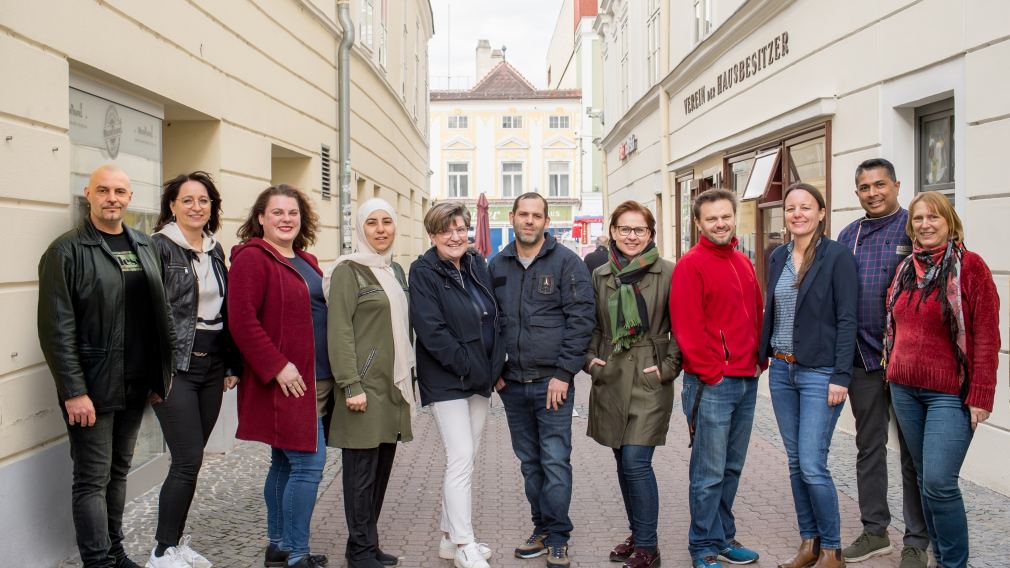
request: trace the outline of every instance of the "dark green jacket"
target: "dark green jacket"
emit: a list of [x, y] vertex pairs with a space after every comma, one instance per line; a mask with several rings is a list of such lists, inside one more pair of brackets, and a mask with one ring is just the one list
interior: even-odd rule
[[[344, 262], [334, 269], [331, 276], [328, 302], [327, 335], [329, 356], [335, 384], [333, 414], [328, 439], [328, 446], [355, 449], [377, 448], [381, 443], [407, 442], [412, 440], [410, 406], [393, 382], [393, 339], [388, 298], [370, 268], [353, 262]], [[346, 405], [347, 398], [363, 393], [367, 395], [366, 412], [351, 412]], [[407, 284], [401, 267], [394, 262], [393, 267], [405, 293]]]
[[[618, 290], [609, 263], [597, 268], [592, 275], [597, 307], [596, 327], [586, 355], [586, 367], [592, 379], [587, 434], [601, 444], [613, 448], [629, 445], [664, 446], [672, 411], [674, 394], [673, 382], [681, 370], [681, 355], [677, 344], [672, 336], [668, 306], [673, 265], [670, 261], [658, 259], [638, 284], [649, 314], [649, 329], [646, 335], [625, 352], [613, 355], [612, 332], [607, 299]], [[660, 368], [661, 378], [652, 373], [646, 374], [641, 371], [655, 365]], [[608, 362], [605, 366], [588, 366], [594, 357]]]
[[[119, 264], [95, 227], [88, 220], [54, 240], [39, 262], [38, 330], [40, 345], [55, 382], [60, 401], [88, 393], [98, 413], [125, 408], [124, 338], [125, 320], [124, 278]], [[146, 234], [124, 227], [147, 278], [155, 320], [149, 323], [156, 329], [158, 359], [150, 362], [150, 389], [163, 398], [167, 396], [174, 370], [172, 355], [174, 331], [170, 309], [163, 286], [161, 261]]]

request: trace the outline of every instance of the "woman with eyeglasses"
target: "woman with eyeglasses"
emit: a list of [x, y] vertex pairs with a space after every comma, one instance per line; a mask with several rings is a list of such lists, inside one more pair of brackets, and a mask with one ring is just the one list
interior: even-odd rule
[[656, 446], [664, 445], [672, 411], [674, 394], [673, 383], [680, 371], [680, 351], [672, 336], [668, 306], [673, 263], [661, 258], [655, 243], [655, 219], [651, 211], [636, 201], [626, 201], [618, 206], [611, 215], [609, 229], [611, 240], [609, 261], [591, 274], [596, 297], [596, 326], [587, 352], [585, 369], [592, 379], [589, 404], [588, 435], [599, 443], [612, 449], [616, 460], [617, 475], [632, 535], [610, 552], [610, 560], [629, 568], [653, 568], [661, 564], [657, 533], [659, 495], [652, 460]]
[[177, 176], [165, 184], [161, 200], [160, 213], [151, 242], [162, 258], [165, 289], [171, 306], [175, 329], [174, 362], [177, 369], [169, 396], [152, 404], [172, 457], [169, 472], [160, 492], [155, 547], [147, 564], [150, 568], [210, 568], [212, 563], [190, 546], [190, 537], [183, 534], [202, 463], [204, 449], [218, 418], [224, 391], [236, 386], [243, 362], [229, 335], [225, 300], [228, 278], [222, 246], [213, 236], [220, 227], [221, 197], [209, 173], [196, 171]]
[[416, 337], [417, 372], [422, 405], [430, 405], [445, 447], [446, 467], [442, 487], [441, 539], [438, 553], [441, 558], [453, 560], [457, 568], [487, 568], [492, 550], [476, 540], [471, 519], [472, 507], [471, 483], [474, 465], [487, 415], [492, 386], [499, 376], [504, 362], [504, 345], [500, 335], [503, 324], [493, 292], [486, 260], [475, 250], [468, 247], [467, 234], [471, 218], [469, 210], [462, 203], [444, 202], [432, 207], [425, 216], [424, 225], [433, 246], [410, 267], [410, 311]]

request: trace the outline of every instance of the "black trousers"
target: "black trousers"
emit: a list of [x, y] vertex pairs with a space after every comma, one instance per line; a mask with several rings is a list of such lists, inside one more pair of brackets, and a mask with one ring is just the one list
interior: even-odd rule
[[127, 481], [137, 438], [147, 401], [148, 385], [141, 381], [126, 384], [126, 406], [122, 410], [97, 413], [95, 426], [68, 425], [65, 406], [61, 404], [68, 431], [71, 457], [73, 462], [72, 509], [78, 547], [84, 568], [113, 568], [126, 557], [123, 542], [122, 520], [126, 497]]
[[378, 549], [377, 521], [381, 511], [396, 451], [396, 443], [386, 443], [370, 449], [342, 449], [342, 473], [345, 514], [348, 527], [348, 536], [345, 557], [350, 561], [374, 559]]
[[198, 476], [202, 465], [204, 449], [219, 416], [223, 394], [224, 364], [222, 358], [212, 353], [202, 357], [192, 356], [188, 371], [180, 372], [174, 377], [171, 391], [166, 399], [153, 407], [161, 425], [171, 456], [171, 466], [160, 492], [157, 532], [155, 536], [158, 543], [171, 547], [177, 545], [182, 535], [196, 488]]
[[[852, 380], [849, 389], [849, 396], [856, 427], [858, 501], [864, 530], [875, 535], [885, 535], [891, 519], [887, 498], [888, 488], [887, 454], [888, 426], [890, 416], [891, 400], [884, 378], [883, 371], [868, 372], [862, 368], [854, 367]], [[917, 476], [912, 459], [899, 429], [898, 433], [902, 478], [903, 515], [905, 526], [904, 545], [924, 549], [928, 547], [929, 539], [921, 502]]]

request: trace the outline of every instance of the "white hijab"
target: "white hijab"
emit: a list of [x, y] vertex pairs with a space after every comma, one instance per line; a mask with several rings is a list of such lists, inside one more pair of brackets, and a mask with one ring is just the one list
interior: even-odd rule
[[370, 268], [389, 300], [394, 353], [393, 381], [410, 407], [411, 415], [415, 414], [415, 403], [410, 370], [415, 366], [414, 352], [409, 333], [409, 311], [407, 299], [392, 267], [392, 245], [383, 254], [374, 250], [365, 235], [364, 230], [365, 221], [374, 212], [380, 210], [389, 214], [395, 226], [397, 217], [395, 209], [386, 201], [380, 198], [373, 198], [359, 205], [355, 227], [357, 236], [357, 247], [355, 252], [340, 256], [324, 270], [323, 287], [324, 293], [328, 296], [331, 276], [334, 269], [342, 263], [352, 261]]

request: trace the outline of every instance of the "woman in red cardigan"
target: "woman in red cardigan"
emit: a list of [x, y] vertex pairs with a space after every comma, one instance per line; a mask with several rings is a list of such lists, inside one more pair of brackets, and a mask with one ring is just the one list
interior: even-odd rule
[[238, 389], [238, 438], [262, 442], [271, 446], [271, 464], [264, 488], [269, 543], [264, 565], [312, 568], [326, 564], [325, 557], [309, 555], [309, 527], [325, 460], [325, 446], [321, 420], [317, 417], [316, 380], [331, 378], [326, 345], [326, 308], [322, 290], [322, 274], [315, 257], [303, 250], [314, 242], [317, 220], [307, 198], [298, 190], [284, 184], [266, 189], [259, 195], [238, 235], [243, 242], [232, 249], [232, 262], [227, 300], [232, 336], [246, 363]]
[[884, 357], [894, 410], [917, 471], [925, 517], [937, 564], [949, 568], [967, 567], [969, 541], [966, 516], [958, 482], [960, 469], [977, 426], [992, 412], [1000, 341], [998, 326], [999, 300], [991, 272], [980, 256], [965, 249], [962, 223], [947, 198], [935, 192], [922, 192], [911, 201], [906, 231], [913, 242], [913, 253], [899, 265], [888, 293]]

